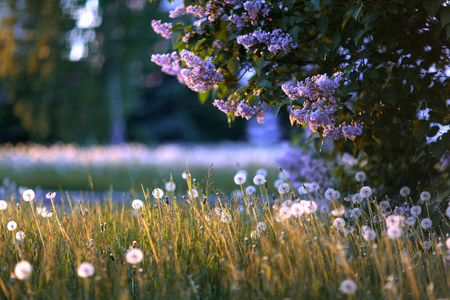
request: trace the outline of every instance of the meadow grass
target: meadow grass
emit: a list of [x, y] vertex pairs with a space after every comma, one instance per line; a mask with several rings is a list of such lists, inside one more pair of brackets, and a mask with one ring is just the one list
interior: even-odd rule
[[[208, 175], [204, 181], [194, 183], [188, 176], [187, 185], [192, 196], [194, 187], [199, 195], [195, 198], [167, 193], [164, 197], [155, 198], [151, 190], [142, 187], [145, 196], [141, 209], [131, 208], [132, 199], [125, 199], [121, 202], [95, 199], [81, 202], [65, 197], [61, 204], [52, 208], [53, 216], [43, 217], [37, 213], [36, 199], [27, 203], [22, 198], [1, 211], [0, 268], [0, 295], [6, 299], [93, 299], [277, 299], [345, 299], [349, 298], [372, 299], [436, 299], [450, 295], [449, 260], [445, 235], [420, 227], [420, 216], [415, 225], [400, 224], [401, 238], [392, 238], [387, 235], [386, 218], [392, 212], [368, 201], [351, 205], [362, 210], [361, 218], [346, 219], [346, 224], [338, 224], [337, 201], [322, 210], [305, 211], [299, 216], [283, 214], [283, 209], [298, 204], [292, 191], [280, 196], [279, 201], [272, 201], [264, 185], [258, 186], [256, 194], [230, 197], [213, 187]], [[21, 260], [28, 261], [34, 269], [28, 279], [19, 280], [14, 266]], [[145, 257], [137, 264], [126, 263], [125, 254], [132, 248], [141, 249]], [[77, 269], [85, 261], [94, 267], [94, 274], [85, 278], [78, 276]], [[367, 241], [364, 233], [371, 228], [376, 234], [375, 240]], [[356, 284], [356, 291], [341, 286], [347, 279]], [[17, 222], [17, 229], [9, 231], [6, 224], [11, 221]], [[368, 205], [374, 218], [365, 213]], [[24, 231], [24, 237], [16, 237], [18, 231]], [[303, 205], [311, 205], [310, 201], [302, 201]]]

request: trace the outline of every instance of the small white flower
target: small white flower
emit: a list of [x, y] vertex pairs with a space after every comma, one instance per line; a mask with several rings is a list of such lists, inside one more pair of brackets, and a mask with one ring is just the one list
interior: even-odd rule
[[410, 211], [412, 215], [417, 216], [419, 216], [421, 214], [422, 210], [420, 206], [413, 206]]
[[363, 199], [363, 197], [359, 194], [354, 194], [352, 198], [352, 201], [354, 204], [358, 204], [362, 203]]
[[167, 192], [171, 192], [175, 191], [176, 187], [176, 184], [170, 181], [168, 183], [167, 181], [165, 185], [165, 189]]
[[0, 210], [4, 210], [6, 209], [8, 205], [6, 201], [4, 200], [0, 200]]
[[429, 201], [431, 197], [431, 194], [427, 191], [423, 191], [420, 195], [421, 200], [425, 201]]
[[221, 222], [226, 223], [231, 221], [232, 217], [230, 213], [227, 213], [223, 212], [221, 216]]
[[432, 226], [432, 222], [431, 219], [427, 218], [426, 218], [422, 220], [421, 223], [421, 227], [424, 229], [428, 229]]
[[95, 271], [95, 269], [93, 265], [87, 262], [82, 262], [77, 269], [77, 273], [79, 277], [84, 278], [85, 278], [89, 277], [93, 275]]
[[235, 184], [240, 185], [244, 184], [246, 181], [246, 175], [241, 173], [239, 173], [234, 176], [234, 180]]
[[267, 177], [268, 173], [266, 169], [262, 168], [261, 168], [256, 171], [256, 175], [260, 175], [264, 177]]
[[137, 210], [141, 209], [144, 205], [143, 201], [139, 199], [135, 199], [132, 201], [132, 205], [133, 209]]
[[24, 191], [22, 195], [23, 200], [27, 202], [32, 201], [33, 201], [35, 197], [35, 193], [32, 189], [28, 189]]
[[366, 174], [362, 171], [360, 171], [356, 173], [355, 176], [356, 181], [361, 182], [365, 181], [366, 179]]
[[14, 221], [10, 221], [7, 225], [7, 229], [10, 231], [14, 231], [17, 227], [17, 223]]
[[432, 244], [428, 241], [424, 241], [423, 244], [424, 249], [429, 250], [432, 246]]
[[264, 176], [259, 174], [260, 175], [256, 175], [253, 179], [253, 183], [256, 185], [263, 185], [266, 181], [265, 177]]
[[335, 190], [331, 188], [328, 188], [325, 192], [325, 198], [328, 200], [332, 200], [336, 198], [334, 198]]
[[285, 183], [281, 183], [283, 184], [280, 184], [278, 188], [278, 192], [281, 194], [287, 194], [289, 192], [290, 188], [289, 184]]
[[16, 240], [20, 241], [23, 240], [24, 236], [25, 238], [25, 233], [22, 231], [18, 231], [16, 234]]
[[197, 198], [198, 196], [198, 192], [194, 187], [192, 190], [192, 196], [190, 191], [187, 192], [189, 197], [192, 198]]
[[290, 208], [290, 213], [292, 216], [299, 217], [304, 214], [304, 206], [299, 203], [294, 203]]
[[17, 279], [21, 280], [25, 280], [29, 278], [31, 276], [33, 269], [32, 265], [28, 262], [23, 260], [16, 264], [14, 271], [14, 273]]
[[405, 186], [401, 188], [400, 191], [400, 195], [403, 197], [408, 197], [406, 196], [410, 195], [411, 191], [409, 187]]
[[257, 225], [257, 230], [261, 231], [259, 232], [263, 232], [267, 229], [267, 225], [263, 222], [259, 222]]
[[345, 220], [341, 218], [336, 218], [333, 222], [333, 226], [337, 228], [338, 229], [342, 229], [345, 225]]
[[334, 216], [338, 217], [344, 215], [346, 210], [344, 206], [340, 206], [342, 207], [339, 207], [331, 211], [331, 214]]
[[360, 195], [364, 198], [368, 198], [369, 197], [372, 195], [372, 190], [369, 186], [366, 186], [362, 187], [360, 191]]
[[163, 190], [159, 188], [155, 188], [152, 192], [153, 197], [155, 198], [159, 198], [159, 199], [163, 197], [164, 196], [164, 192]]
[[258, 239], [260, 236], [260, 232], [257, 230], [253, 230], [251, 233], [251, 238], [254, 239]]
[[256, 194], [256, 189], [255, 187], [250, 185], [250, 186], [247, 187], [246, 190], [245, 189], [247, 195], [252, 195]]
[[125, 256], [126, 262], [130, 264], [136, 264], [140, 263], [143, 259], [144, 255], [142, 251], [139, 249], [135, 248], [128, 251]]
[[54, 199], [56, 195], [56, 192], [49, 192], [46, 194], [46, 198], [49, 199]]
[[389, 227], [387, 231], [387, 234], [390, 239], [396, 239], [401, 237], [402, 235], [402, 230], [398, 227]]
[[375, 231], [371, 229], [368, 229], [363, 232], [363, 238], [367, 241], [373, 241], [376, 237], [377, 236]]
[[318, 205], [313, 201], [301, 200], [300, 203], [301, 204], [303, 205], [304, 209], [307, 214], [315, 213], [317, 211], [318, 207]]
[[380, 209], [382, 210], [386, 210], [390, 208], [390, 205], [388, 201], [381, 201], [379, 204]]
[[349, 279], [342, 281], [339, 288], [340, 291], [345, 294], [353, 294], [355, 293], [357, 289], [357, 285], [356, 284], [353, 280]]

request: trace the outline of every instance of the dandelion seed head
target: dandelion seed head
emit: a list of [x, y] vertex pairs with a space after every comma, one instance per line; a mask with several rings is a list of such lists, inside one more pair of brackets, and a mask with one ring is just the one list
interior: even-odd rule
[[144, 205], [143, 201], [139, 199], [135, 199], [132, 201], [132, 205], [133, 209], [138, 210], [140, 210]]
[[278, 189], [279, 186], [283, 183], [284, 183], [284, 180], [280, 179], [277, 179], [274, 183], [274, 187]]
[[403, 227], [405, 224], [405, 219], [403, 216], [399, 215], [391, 215], [386, 218], [386, 225], [388, 228], [393, 227]]
[[370, 197], [372, 194], [372, 190], [369, 186], [365, 186], [361, 188], [360, 193], [361, 197], [366, 198]]
[[410, 226], [414, 226], [416, 223], [416, 218], [414, 216], [410, 216], [412, 217], [408, 217], [406, 220], [406, 223]]
[[163, 197], [164, 196], [164, 192], [163, 190], [159, 188], [156, 188], [152, 191], [152, 196], [153, 194], [154, 198], [158, 198], [159, 199]]
[[10, 221], [9, 223], [8, 221], [7, 228], [10, 231], [14, 231], [17, 227], [17, 223], [14, 221]]
[[344, 215], [346, 210], [344, 206], [341, 206], [337, 208], [332, 210], [331, 213], [333, 216], [338, 217]]
[[388, 201], [383, 200], [383, 202], [382, 200], [379, 204], [380, 209], [384, 211], [385, 210], [389, 209], [390, 207], [390, 205]]
[[431, 249], [432, 245], [429, 241], [424, 241], [423, 244], [424, 249], [428, 250]]
[[49, 192], [46, 194], [46, 198], [49, 199], [54, 199], [56, 195], [56, 192]]
[[315, 213], [317, 211], [318, 207], [317, 203], [313, 201], [303, 200], [302, 201], [301, 199], [300, 204], [302, 204], [306, 213], [309, 214]]
[[421, 214], [422, 210], [420, 206], [413, 206], [410, 211], [411, 214], [415, 216], [419, 216]]
[[82, 278], [86, 278], [91, 276], [94, 274], [95, 270], [94, 266], [91, 264], [87, 262], [82, 262], [77, 269], [77, 275]]
[[216, 215], [221, 215], [222, 213], [222, 209], [220, 207], [216, 207], [215, 206], [214, 211]]
[[198, 197], [198, 193], [197, 189], [193, 188], [192, 189], [192, 196], [191, 193], [190, 189], [188, 192], [187, 191], [189, 197], [192, 198], [196, 198]]
[[283, 221], [290, 218], [291, 216], [291, 210], [290, 208], [286, 206], [282, 206], [279, 211], [278, 215], [280, 220]]
[[420, 195], [420, 199], [424, 201], [429, 201], [431, 197], [431, 194], [427, 191], [423, 191]]
[[16, 234], [16, 240], [21, 241], [22, 241], [25, 236], [25, 233], [22, 231], [18, 231]]
[[344, 219], [340, 218], [336, 218], [333, 222], [333, 226], [338, 229], [343, 229], [343, 227], [344, 227], [346, 223]]
[[361, 182], [365, 181], [367, 176], [366, 175], [363, 171], [360, 171], [355, 174], [355, 178], [357, 182]]
[[256, 194], [256, 188], [253, 186], [251, 185], [247, 187], [246, 190], [245, 189], [247, 195], [252, 195]]
[[27, 261], [25, 261], [23, 260], [16, 264], [14, 271], [14, 273], [17, 279], [21, 280], [25, 280], [29, 278], [31, 276], [33, 269], [32, 265]]
[[328, 200], [332, 200], [336, 198], [334, 198], [335, 190], [331, 188], [328, 188], [325, 192], [325, 198]]
[[261, 231], [259, 232], [263, 232], [267, 229], [267, 225], [263, 222], [259, 222], [257, 225], [257, 230]]
[[191, 176], [190, 173], [189, 173], [186, 171], [182, 173], [182, 178], [185, 179], [189, 178]]
[[278, 187], [278, 192], [281, 194], [287, 194], [289, 192], [290, 188], [289, 184], [285, 183], [281, 183]]
[[397, 239], [401, 237], [402, 236], [402, 232], [401, 228], [397, 227], [393, 226], [395, 227], [389, 227], [387, 230], [387, 236], [391, 239]]
[[29, 201], [33, 201], [35, 197], [35, 193], [32, 189], [28, 189], [26, 190], [22, 193], [22, 197], [24, 201], [29, 202]]
[[450, 249], [450, 238], [447, 238], [446, 242], [446, 246], [449, 251]]
[[349, 279], [342, 281], [339, 288], [340, 291], [345, 294], [353, 294], [355, 293], [357, 289], [357, 285], [356, 284], [353, 280]]
[[256, 175], [253, 179], [253, 183], [256, 185], [262, 185], [267, 182], [266, 181], [265, 176], [261, 175], [263, 174], [260, 174]]
[[377, 236], [375, 231], [371, 229], [368, 229], [364, 231], [362, 235], [365, 240], [368, 241], [373, 241], [376, 237]]
[[449, 217], [450, 219], [450, 206], [448, 206], [446, 210], [446, 214], [448, 218]]
[[139, 249], [135, 248], [133, 248], [126, 253], [125, 258], [127, 263], [132, 264], [137, 264], [141, 262], [143, 260], [144, 256], [143, 252]]
[[168, 192], [171, 192], [175, 191], [176, 187], [176, 184], [174, 182], [168, 181], [170, 182], [166, 182], [165, 186], [165, 190]]
[[400, 195], [403, 197], [408, 197], [406, 196], [410, 195], [411, 191], [409, 187], [405, 186], [401, 188], [400, 191]]
[[221, 222], [226, 223], [230, 222], [232, 219], [232, 217], [230, 213], [223, 212], [221, 215]]
[[251, 237], [252, 239], [256, 239], [260, 238], [260, 232], [257, 230], [253, 230], [251, 233]]
[[0, 210], [5, 210], [7, 208], [8, 204], [5, 200], [0, 200]]
[[242, 173], [238, 173], [234, 176], [234, 180], [235, 184], [240, 185], [244, 184], [246, 181], [246, 175]]
[[354, 219], [357, 219], [361, 217], [362, 213], [360, 209], [358, 208], [354, 208], [352, 211], [352, 215]]
[[421, 222], [421, 226], [423, 229], [427, 229], [431, 228], [432, 224], [432, 223], [431, 219], [427, 218], [424, 218]]
[[256, 175], [260, 175], [264, 177], [267, 177], [268, 173], [266, 169], [262, 168], [261, 168], [256, 171]]
[[359, 194], [354, 194], [352, 197], [352, 201], [355, 205], [356, 204], [362, 203], [363, 199], [363, 197]]

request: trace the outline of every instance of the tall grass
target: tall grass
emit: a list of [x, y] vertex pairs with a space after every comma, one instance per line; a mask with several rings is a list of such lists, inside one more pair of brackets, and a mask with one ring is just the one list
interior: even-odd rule
[[[39, 216], [35, 223], [31, 206], [22, 200], [9, 204], [7, 210], [1, 210], [0, 267], [0, 294], [7, 299], [65, 299], [69, 298], [88, 299], [94, 298], [143, 299], [173, 298], [178, 299], [284, 299], [331, 299], [351, 297], [365, 299], [433, 299], [450, 295], [449, 260], [445, 237], [429, 230], [423, 230], [418, 223], [412, 226], [404, 225], [402, 238], [390, 239], [386, 234], [385, 218], [387, 213], [375, 203], [368, 203], [377, 217], [371, 219], [364, 209], [361, 218], [350, 221], [343, 227], [332, 226], [335, 218], [325, 209], [298, 217], [280, 218], [278, 210], [283, 200], [287, 206], [294, 199], [290, 194], [282, 195], [278, 206], [268, 205], [268, 192], [263, 185], [256, 195], [230, 198], [213, 188], [206, 179], [202, 188], [188, 178], [189, 190], [196, 188], [199, 192], [198, 198], [183, 197], [170, 193], [162, 198], [154, 198], [150, 190], [144, 188], [144, 207], [137, 211], [130, 207], [131, 199], [125, 199], [121, 202], [91, 200], [84, 202], [75, 202], [66, 196], [59, 207], [54, 207], [53, 216], [46, 218]], [[14, 267], [21, 259], [30, 262], [34, 271], [29, 279], [21, 281], [14, 277]], [[136, 265], [127, 264], [125, 254], [131, 248], [141, 249], [145, 255], [143, 261]], [[78, 278], [77, 269], [82, 262], [90, 262], [95, 268], [94, 276], [86, 278]], [[347, 295], [340, 288], [341, 282], [351, 278], [357, 285], [356, 293]], [[374, 241], [366, 241], [362, 235], [364, 226], [373, 227], [378, 235]], [[19, 225], [15, 231], [7, 231], [6, 224], [13, 219]], [[25, 237], [21, 240], [15, 239], [18, 230], [24, 231]], [[266, 229], [256, 230], [261, 221], [265, 223]], [[429, 241], [432, 246], [428, 250], [424, 248], [424, 241]], [[366, 208], [359, 204], [354, 207]], [[41, 229], [42, 239], [37, 226]]]

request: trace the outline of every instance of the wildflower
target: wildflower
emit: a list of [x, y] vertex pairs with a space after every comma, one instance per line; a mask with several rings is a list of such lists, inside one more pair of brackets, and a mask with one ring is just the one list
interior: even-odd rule
[[421, 223], [421, 227], [424, 229], [428, 229], [432, 226], [432, 222], [431, 219], [427, 218], [426, 218], [422, 220]]
[[431, 197], [431, 194], [427, 191], [423, 191], [420, 195], [421, 200], [425, 201], [429, 201]]
[[265, 177], [263, 175], [260, 174], [256, 175], [253, 179], [253, 183], [256, 185], [263, 185], [266, 181]]
[[256, 239], [260, 237], [260, 232], [257, 230], [253, 230], [251, 233], [251, 237], [252, 239]]
[[422, 210], [420, 206], [413, 206], [410, 211], [412, 215], [417, 216], [419, 216], [421, 214]]
[[337, 217], [340, 216], [344, 215], [346, 210], [344, 206], [341, 206], [331, 211], [331, 213], [332, 215]]
[[163, 197], [164, 196], [164, 192], [163, 190], [159, 188], [155, 188], [152, 192], [152, 194], [155, 198], [159, 198], [158, 199]]
[[423, 244], [424, 249], [429, 250], [432, 246], [432, 244], [428, 241], [424, 241]]
[[381, 201], [379, 204], [380, 209], [384, 211], [385, 210], [389, 209], [390, 207], [390, 205], [388, 201]]
[[25, 280], [29, 278], [31, 276], [33, 268], [31, 264], [28, 262], [23, 260], [16, 264], [14, 271], [14, 273], [17, 279], [21, 280]]
[[290, 211], [290, 213], [292, 216], [299, 217], [304, 214], [304, 206], [299, 203], [295, 203], [291, 206]]
[[267, 229], [267, 225], [263, 222], [259, 222], [257, 225], [257, 230], [258, 230], [262, 232], [266, 230]]
[[356, 284], [353, 280], [349, 279], [342, 281], [339, 288], [340, 291], [345, 294], [353, 294], [355, 293], [357, 289], [357, 285]]
[[333, 222], [333, 226], [337, 228], [338, 229], [343, 229], [343, 228], [345, 225], [345, 220], [341, 218], [336, 218]]
[[18, 231], [16, 234], [16, 240], [20, 241], [23, 240], [24, 236], [25, 238], [25, 233], [22, 231]]
[[181, 16], [185, 14], [186, 14], [186, 9], [183, 2], [183, 4], [182, 4], [174, 9], [174, 10], [169, 11], [169, 18], [176, 18]]
[[366, 198], [370, 197], [372, 194], [372, 189], [370, 187], [366, 186], [365, 186], [361, 188], [360, 193], [361, 197]]
[[377, 236], [375, 231], [371, 229], [368, 229], [364, 231], [362, 237], [363, 235], [363, 238], [367, 241], [373, 241], [376, 237]]
[[132, 264], [136, 264], [140, 263], [143, 259], [144, 255], [142, 251], [140, 249], [134, 248], [133, 248], [126, 253], [125, 258], [127, 263]]
[[247, 187], [246, 190], [245, 189], [247, 195], [252, 195], [256, 194], [256, 189], [255, 187], [250, 185], [250, 186]]
[[365, 181], [366, 179], [366, 174], [362, 171], [360, 171], [356, 173], [355, 176], [356, 181], [361, 182]]
[[317, 204], [313, 201], [301, 200], [301, 202], [300, 202], [304, 207], [305, 212], [308, 214], [314, 213], [316, 212], [318, 208]]
[[49, 192], [46, 194], [46, 198], [49, 199], [54, 199], [56, 195], [56, 192]]
[[411, 190], [410, 189], [409, 187], [405, 186], [401, 188], [400, 191], [400, 195], [403, 197], [408, 197], [406, 196], [410, 195]]
[[403, 208], [401, 207], [395, 207], [394, 212], [395, 215], [403, 215], [405, 212]]
[[266, 169], [262, 168], [261, 168], [256, 171], [256, 175], [262, 175], [263, 177], [267, 177], [268, 173]]
[[278, 192], [281, 194], [287, 194], [289, 192], [290, 188], [289, 184], [285, 183], [281, 183], [278, 187]]
[[6, 201], [4, 200], [0, 200], [0, 210], [4, 210], [6, 209], [8, 205]]
[[416, 218], [414, 216], [410, 216], [412, 217], [408, 217], [406, 220], [406, 223], [410, 226], [414, 226], [416, 223]]
[[232, 217], [230, 213], [223, 212], [221, 215], [221, 222], [226, 223], [231, 221]]
[[32, 201], [33, 201], [35, 197], [35, 193], [32, 189], [28, 189], [24, 191], [22, 195], [23, 200], [27, 202]]
[[139, 199], [135, 199], [134, 201], [133, 199], [132, 205], [133, 209], [137, 210], [141, 209], [144, 205], [143, 201]]
[[7, 229], [10, 231], [14, 231], [17, 227], [17, 223], [14, 221], [10, 221], [7, 225]]
[[241, 173], [239, 175], [239, 173], [234, 176], [234, 181], [237, 185], [241, 185], [245, 183], [246, 181], [246, 175]]
[[165, 185], [165, 189], [167, 192], [171, 192], [175, 191], [176, 187], [176, 184], [172, 182], [168, 181], [170, 182], [167, 182]]
[[355, 204], [357, 204], [362, 203], [363, 199], [364, 198], [360, 195], [362, 194], [354, 194], [352, 198], [352, 202]]
[[77, 269], [77, 273], [79, 277], [84, 278], [86, 278], [91, 276], [94, 274], [95, 270], [93, 265], [87, 262], [82, 262]]
[[389, 227], [387, 231], [387, 234], [390, 239], [396, 239], [401, 237], [402, 235], [402, 230], [398, 227]]

